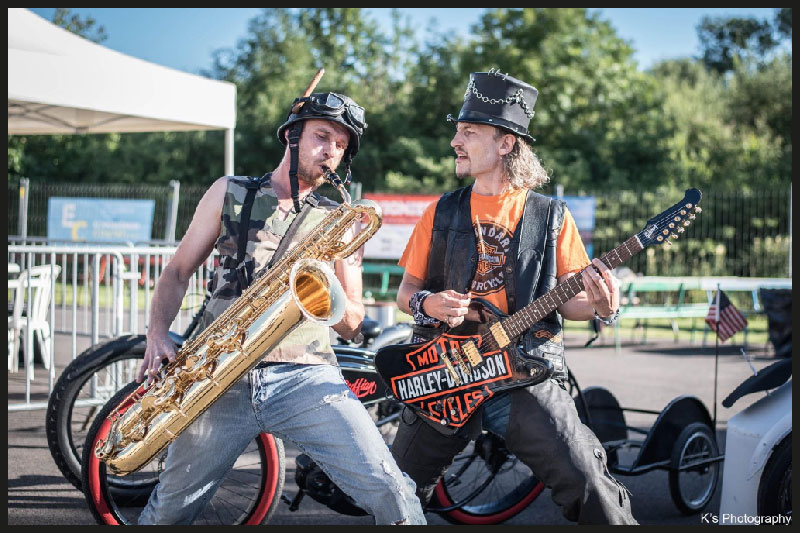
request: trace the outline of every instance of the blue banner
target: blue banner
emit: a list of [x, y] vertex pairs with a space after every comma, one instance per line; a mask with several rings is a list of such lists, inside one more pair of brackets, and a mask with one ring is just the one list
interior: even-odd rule
[[584, 244], [589, 258], [593, 258], [593, 249], [592, 238], [595, 225], [595, 208], [596, 202], [594, 197], [590, 196], [565, 196], [560, 199], [565, 201], [569, 210], [575, 221]]
[[48, 222], [47, 235], [49, 239], [77, 242], [142, 242], [151, 240], [152, 223], [155, 204], [155, 200], [136, 200], [122, 199], [50, 197], [48, 203]]

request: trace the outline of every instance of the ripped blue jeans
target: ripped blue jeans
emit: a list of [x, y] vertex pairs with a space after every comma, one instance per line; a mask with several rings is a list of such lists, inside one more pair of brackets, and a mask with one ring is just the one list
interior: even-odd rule
[[171, 444], [159, 482], [139, 518], [139, 524], [190, 524], [210, 500], [240, 454], [258, 433], [265, 432], [294, 443], [315, 461], [337, 485], [375, 518], [376, 524], [426, 524], [413, 480], [400, 471], [369, 414], [346, 385], [338, 367], [327, 365], [304, 365], [284, 363], [271, 363], [254, 369], [232, 387]]

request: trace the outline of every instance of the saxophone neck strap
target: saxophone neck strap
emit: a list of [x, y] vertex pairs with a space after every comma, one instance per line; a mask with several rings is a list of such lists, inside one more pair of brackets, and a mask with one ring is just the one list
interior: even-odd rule
[[[251, 213], [257, 191], [272, 178], [270, 172], [259, 178], [252, 177], [246, 186], [248, 190], [242, 208], [240, 222], [240, 231], [237, 249], [237, 263], [234, 268], [238, 282], [238, 294], [242, 293], [252, 282], [255, 278], [253, 274], [255, 264], [252, 259], [246, 261], [247, 245], [249, 238]], [[268, 271], [277, 260], [283, 255], [296, 234], [297, 230], [312, 208], [316, 207], [319, 203], [319, 198], [316, 192], [312, 192], [306, 196], [300, 213], [292, 222], [286, 233], [282, 238], [277, 249], [266, 267], [259, 272], [259, 276]]]
[[319, 204], [319, 199], [314, 191], [306, 196], [301, 210], [291, 223], [286, 233], [282, 238], [278, 247], [269, 262], [258, 274], [261, 275], [267, 271], [282, 257], [294, 238], [300, 226], [312, 209]]

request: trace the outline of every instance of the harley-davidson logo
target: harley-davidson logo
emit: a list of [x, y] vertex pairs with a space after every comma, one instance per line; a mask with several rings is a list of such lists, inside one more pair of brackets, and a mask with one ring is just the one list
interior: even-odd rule
[[507, 352], [503, 351], [484, 356], [483, 362], [471, 369], [471, 373], [464, 372], [459, 365], [454, 365], [454, 370], [461, 380], [462, 386], [457, 386], [455, 380], [443, 363], [416, 371], [405, 375], [392, 378], [392, 388], [395, 395], [400, 401], [413, 401], [425, 399], [469, 387], [474, 389], [476, 385], [487, 383], [511, 377], [511, 370]]
[[500, 291], [505, 285], [504, 273], [503, 268], [513, 235], [507, 228], [489, 221], [479, 221], [475, 228], [479, 236], [477, 245], [478, 249], [478, 262], [475, 276], [471, 286], [471, 292], [477, 296], [483, 296]]

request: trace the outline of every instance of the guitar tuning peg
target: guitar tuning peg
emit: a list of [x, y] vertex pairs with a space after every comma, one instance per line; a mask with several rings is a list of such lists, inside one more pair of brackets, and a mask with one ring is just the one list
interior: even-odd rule
[[673, 239], [678, 239], [678, 235], [674, 233], [673, 233], [669, 236]]
[[692, 214], [690, 214], [689, 217], [690, 220], [694, 220], [696, 219], [696, 215]]
[[684, 227], [680, 227], [677, 229], [678, 233], [682, 233], [686, 231], [685, 230]]
[[687, 211], [685, 209], [681, 209], [680, 212], [681, 215], [686, 215]]
[[662, 242], [664, 240], [662, 236], [660, 235], [656, 237], [656, 239], [658, 242]]
[[666, 245], [670, 246], [672, 245], [672, 241], [668, 240], [666, 240], [665, 243]]
[[688, 221], [689, 220], [683, 222], [683, 226], [688, 227], [691, 223], [692, 222]]
[[697, 206], [696, 205], [694, 209], [696, 213], [701, 213], [702, 211], [701, 207]]
[[675, 227], [675, 224], [674, 223], [670, 223], [669, 222], [668, 227], [671, 229]]

